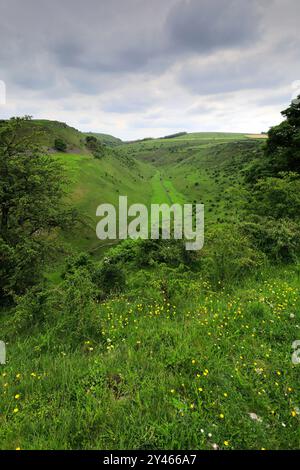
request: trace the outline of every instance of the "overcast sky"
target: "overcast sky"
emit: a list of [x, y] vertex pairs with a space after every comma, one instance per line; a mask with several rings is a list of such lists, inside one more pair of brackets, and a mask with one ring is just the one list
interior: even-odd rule
[[0, 0], [0, 80], [5, 81], [7, 93], [6, 105], [0, 103], [0, 117], [29, 114], [35, 117], [60, 120], [80, 129], [110, 133], [124, 139], [163, 135], [179, 131], [215, 131], [260, 132], [281, 121], [280, 111], [289, 105], [297, 86], [300, 94], [300, 41], [299, 36], [300, 0], [27, 0]]

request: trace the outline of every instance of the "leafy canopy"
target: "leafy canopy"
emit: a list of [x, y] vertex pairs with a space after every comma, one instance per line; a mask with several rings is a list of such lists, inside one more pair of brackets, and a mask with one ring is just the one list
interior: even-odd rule
[[49, 157], [36, 143], [38, 139], [28, 125], [29, 116], [24, 118], [14, 118], [0, 123], [0, 261], [0, 298], [7, 292], [23, 291], [25, 287], [35, 279], [48, 250], [49, 235], [56, 227], [61, 227], [70, 220], [70, 213], [62, 204], [64, 193], [65, 180], [62, 167], [53, 157]]

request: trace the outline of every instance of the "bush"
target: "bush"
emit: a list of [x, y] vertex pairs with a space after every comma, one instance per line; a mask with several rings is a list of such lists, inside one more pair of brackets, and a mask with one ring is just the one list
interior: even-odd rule
[[101, 337], [101, 326], [97, 303], [97, 290], [86, 270], [79, 270], [66, 276], [65, 280], [58, 286], [48, 289], [42, 286], [36, 286], [32, 290], [28, 290], [26, 294], [20, 297], [12, 321], [15, 330], [28, 334], [30, 330], [38, 329], [39, 333], [44, 332], [48, 339], [48, 344], [58, 345], [58, 341], [62, 341], [63, 347], [70, 345], [78, 346], [78, 342], [91, 338], [98, 339]]
[[95, 266], [89, 254], [85, 253], [80, 253], [80, 254], [72, 256], [67, 259], [65, 267], [62, 273], [62, 278], [65, 279], [68, 275], [73, 274], [79, 269], [86, 269], [91, 275], [95, 270]]
[[270, 216], [276, 219], [283, 218], [300, 218], [300, 180], [298, 175], [294, 173], [280, 173], [278, 177], [269, 177], [258, 181], [254, 188], [254, 200], [255, 206], [252, 207], [256, 214]]
[[67, 150], [67, 146], [65, 142], [60, 138], [56, 138], [58, 139], [55, 139], [54, 146], [55, 150], [59, 151], [60, 152], [65, 152]]
[[251, 221], [244, 223], [241, 227], [243, 231], [252, 241], [258, 250], [263, 251], [268, 256], [271, 261], [280, 262], [280, 261], [287, 262], [296, 260], [300, 252], [300, 223], [287, 219], [283, 219], [275, 220], [271, 218], [261, 217], [256, 217]]
[[236, 226], [224, 225], [216, 228], [206, 235], [204, 248], [200, 253], [201, 265], [204, 275], [215, 285], [223, 285], [229, 282], [240, 280], [254, 270], [262, 266], [265, 260], [264, 255], [254, 247], [249, 238], [244, 234]]
[[19, 241], [16, 246], [12, 246], [5, 242], [0, 235], [0, 304], [6, 302], [13, 300], [14, 295], [19, 295], [23, 293], [37, 282], [41, 277], [43, 265], [43, 261], [51, 250], [51, 244], [44, 245], [37, 240], [24, 239]]
[[120, 292], [125, 289], [126, 282], [125, 273], [119, 264], [113, 264], [108, 261], [104, 261], [99, 268], [95, 270], [93, 277], [93, 281], [95, 284], [103, 293], [105, 295], [109, 294], [113, 292]]
[[176, 240], [172, 239], [168, 240], [159, 239], [157, 240], [140, 240], [137, 255], [137, 263], [139, 267], [150, 266], [157, 264], [164, 264], [171, 267], [179, 267], [182, 263], [186, 266], [192, 266], [197, 258], [197, 254], [194, 252], [185, 250], [185, 240]]
[[101, 158], [105, 155], [106, 147], [105, 149], [106, 146], [99, 141], [95, 136], [87, 136], [85, 140], [86, 146], [91, 152], [95, 158]]
[[149, 239], [145, 240], [140, 239], [136, 240], [128, 239], [119, 244], [114, 248], [109, 251], [108, 256], [104, 259], [111, 264], [125, 263], [129, 264], [133, 264], [137, 267], [145, 267], [154, 266], [162, 263], [172, 267], [177, 267], [181, 264], [192, 266], [197, 256], [195, 252], [185, 250], [185, 242], [182, 240], [161, 240], [163, 239], [153, 240]]

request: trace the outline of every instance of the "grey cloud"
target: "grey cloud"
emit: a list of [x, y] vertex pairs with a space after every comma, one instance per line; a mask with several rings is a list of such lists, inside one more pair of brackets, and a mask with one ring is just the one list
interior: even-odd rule
[[[126, 73], [144, 70], [150, 62], [165, 52], [166, 48], [164, 40], [163, 20], [175, 0], [166, 0], [162, 3], [158, 0], [151, 0], [151, 2], [132, 0], [112, 0], [108, 2], [93, 0], [88, 0], [82, 9], [82, 1], [79, 8], [74, 7], [75, 2], [71, 1], [67, 24], [63, 30], [48, 43], [54, 59], [60, 66], [77, 68], [99, 73]], [[64, 0], [63, 5], [70, 2], [70, 0]], [[157, 16], [157, 8], [161, 13]]]
[[218, 94], [232, 92], [240, 90], [265, 88], [270, 89], [284, 83], [287, 78], [287, 74], [283, 67], [277, 67], [277, 62], [268, 63], [263, 56], [258, 55], [250, 57], [241, 57], [237, 59], [225, 57], [221, 57], [211, 63], [193, 63], [182, 68], [178, 78], [181, 84], [186, 87], [193, 93], [200, 95]]
[[[179, 125], [184, 113], [195, 119], [198, 113], [210, 115], [213, 111], [202, 104], [196, 105], [199, 96], [222, 94], [254, 89], [279, 89], [300, 78], [298, 21], [300, 8], [298, 0], [219, 0], [51, 0], [0, 0], [0, 79], [5, 80], [14, 106], [22, 108], [28, 103], [28, 114], [39, 109], [46, 113], [45, 103], [50, 102], [59, 119], [60, 113], [72, 103], [73, 114], [79, 123], [84, 104], [94, 104], [96, 112], [109, 113], [109, 118], [125, 122], [138, 128], [139, 119], [151, 127], [167, 126], [168, 115], [170, 119], [169, 127]], [[257, 106], [282, 106], [278, 90], [278, 103], [275, 97], [258, 93]], [[174, 108], [179, 113], [174, 118]]]
[[239, 47], [245, 43], [251, 41], [258, 39], [259, 27], [259, 14], [257, 0], [249, 0], [245, 1], [237, 0], [180, 0], [173, 8], [167, 20], [166, 25], [173, 43], [174, 47], [182, 48], [186, 51], [192, 51], [202, 53], [208, 52], [212, 50], [234, 47]]
[[[88, 74], [106, 74], [146, 72], [150, 74], [160, 73], [166, 69], [183, 55], [208, 52], [219, 48], [237, 46], [257, 34], [257, 15], [255, 0], [244, 2], [237, 0], [166, 0], [162, 2], [158, 0], [106, 0], [51, 0], [26, 0], [26, 4], [20, 0], [2, 0], [4, 8], [4, 13], [0, 22], [0, 39], [5, 45], [1, 54], [12, 66], [22, 66], [23, 60], [32, 65], [34, 74], [35, 63], [47, 54], [49, 63], [44, 70], [45, 76], [51, 68], [56, 68], [62, 72], [68, 68], [84, 71]], [[43, 85], [43, 80], [39, 80], [35, 86]]]
[[139, 112], [143, 112], [153, 104], [153, 101], [145, 99], [144, 100], [132, 99], [127, 100], [123, 98], [119, 99], [112, 99], [102, 105], [101, 104], [101, 109], [107, 112], [125, 114]]

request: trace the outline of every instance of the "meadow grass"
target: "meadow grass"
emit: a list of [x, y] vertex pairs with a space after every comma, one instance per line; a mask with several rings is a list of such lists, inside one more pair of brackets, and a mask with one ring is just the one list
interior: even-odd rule
[[97, 307], [98, 329], [91, 338], [87, 337], [75, 346], [70, 344], [67, 330], [63, 341], [53, 344], [54, 325], [40, 325], [28, 335], [25, 331], [10, 343], [7, 329], [9, 362], [1, 368], [0, 448], [5, 449], [170, 449], [211, 449], [217, 446], [222, 449], [290, 449], [299, 447], [299, 369], [291, 360], [291, 344], [299, 335], [299, 284], [292, 269], [282, 269], [277, 274], [266, 272], [259, 282], [252, 278], [239, 288], [214, 290], [208, 283], [190, 274], [188, 283], [178, 276], [176, 294], [171, 298], [161, 287], [163, 279], [154, 271], [148, 271], [136, 278], [137, 273], [132, 273], [128, 294], [112, 298]]

